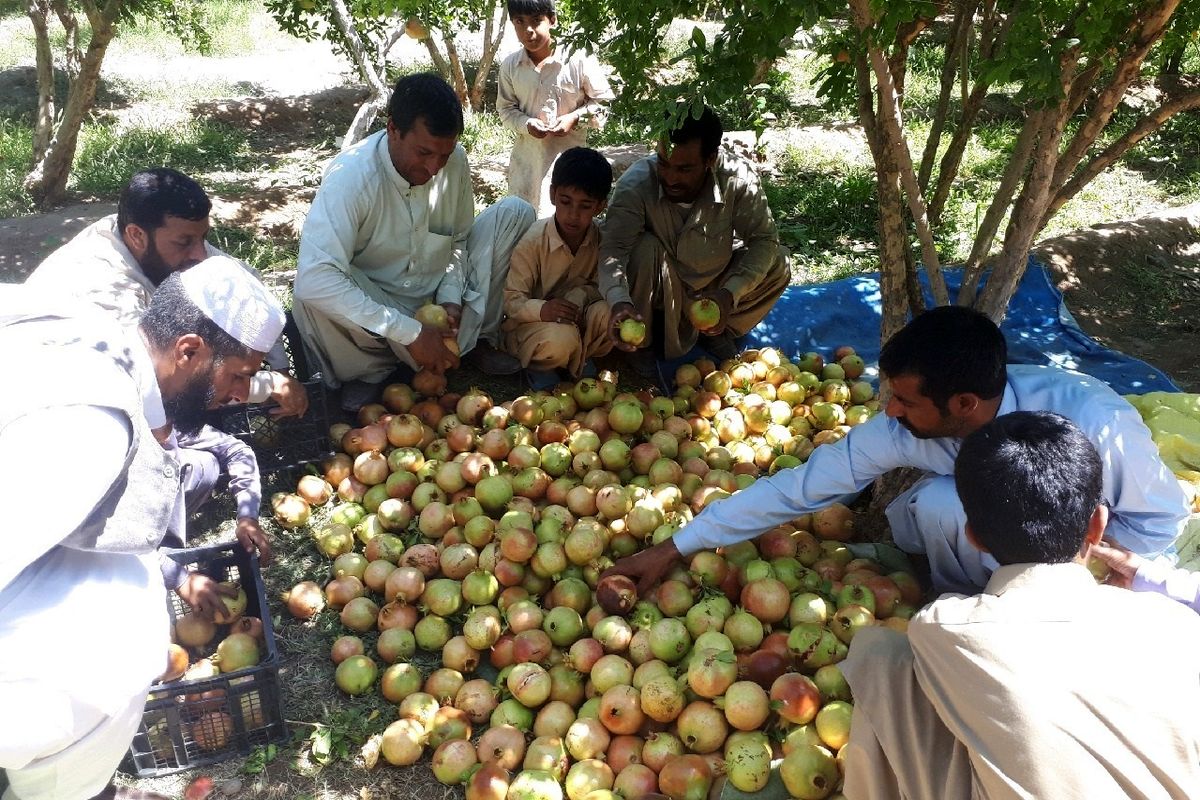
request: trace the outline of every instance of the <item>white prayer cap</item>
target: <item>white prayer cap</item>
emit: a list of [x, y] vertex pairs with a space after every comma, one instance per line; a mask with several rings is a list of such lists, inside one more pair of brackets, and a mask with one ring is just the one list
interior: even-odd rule
[[210, 257], [180, 273], [180, 280], [189, 299], [213, 322], [241, 344], [254, 351], [268, 352], [282, 333], [285, 323], [285, 312], [278, 300], [261, 281], [238, 261], [228, 256], [221, 255]]

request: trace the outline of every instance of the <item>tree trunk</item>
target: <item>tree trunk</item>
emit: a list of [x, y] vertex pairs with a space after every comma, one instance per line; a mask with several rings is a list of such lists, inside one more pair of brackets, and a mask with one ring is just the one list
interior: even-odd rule
[[56, 109], [55, 103], [54, 68], [53, 57], [49, 37], [49, 22], [50, 8], [47, 0], [30, 0], [26, 11], [33, 25], [35, 36], [36, 74], [38, 97], [33, 136], [32, 160], [35, 164], [44, 157], [53, 136], [53, 128]]
[[481, 53], [477, 72], [470, 91], [470, 101], [472, 109], [477, 112], [483, 111], [486, 100], [484, 93], [492, 65], [502, 40], [508, 17], [507, 4], [502, 2], [500, 6], [500, 16], [498, 22], [493, 26], [494, 3], [487, 10]]
[[[919, 188], [907, 142], [904, 137], [899, 100], [892, 69], [881, 50], [874, 43], [867, 42], [867, 51], [876, 79], [878, 95], [878, 111], [879, 139], [888, 158], [898, 171], [911, 215], [916, 227], [925, 267], [936, 304], [944, 305], [950, 302], [928, 219], [924, 198]], [[850, 5], [855, 17], [855, 23], [860, 31], [865, 31], [872, 24], [867, 0], [850, 0]]]
[[447, 82], [451, 82], [451, 75], [450, 66], [440, 51], [430, 33], [423, 41], [428, 51], [435, 68], [439, 73]]
[[881, 342], [885, 341], [907, 322], [908, 310], [906, 267], [907, 233], [904, 226], [902, 199], [899, 190], [899, 181], [884, 149], [874, 107], [869, 65], [864, 55], [855, 56], [855, 73], [858, 90], [857, 104], [860, 120], [876, 165], [877, 192], [880, 215], [879, 224], [881, 292], [882, 317], [881, 322]]
[[447, 57], [450, 69], [450, 82], [464, 109], [470, 111], [469, 95], [462, 63], [453, 40], [453, 33], [443, 30], [442, 35], [443, 43], [446, 49]]
[[1054, 195], [1041, 222], [1042, 229], [1057, 211], [1074, 197], [1078, 192], [1147, 136], [1157, 131], [1177, 114], [1200, 108], [1200, 87], [1190, 92], [1173, 98], [1141, 119], [1134, 128], [1115, 141], [1080, 168]]
[[339, 149], [345, 150], [365, 137], [379, 115], [387, 106], [388, 96], [372, 92], [364, 102], [359, 106], [351, 123], [343, 137]]
[[[368, 88], [368, 97], [359, 107], [341, 142], [341, 149], [346, 149], [364, 137], [369, 130], [380, 110], [385, 106], [390, 92], [385, 80], [386, 70], [386, 52], [398, 37], [397, 29], [383, 32], [380, 40], [373, 42], [365, 41], [355, 22], [344, 0], [332, 0], [331, 5], [332, 16], [349, 52], [352, 61]], [[402, 21], [399, 30], [404, 30]]]
[[61, 200], [64, 195], [78, 141], [81, 125], [94, 104], [101, 68], [107, 47], [115, 33], [114, 23], [122, 5], [119, 0], [110, 0], [101, 11], [89, 0], [86, 5], [92, 30], [88, 46], [81, 63], [78, 78], [71, 83], [61, 120], [41, 159], [36, 161], [24, 180], [24, 187], [38, 206], [47, 207]]

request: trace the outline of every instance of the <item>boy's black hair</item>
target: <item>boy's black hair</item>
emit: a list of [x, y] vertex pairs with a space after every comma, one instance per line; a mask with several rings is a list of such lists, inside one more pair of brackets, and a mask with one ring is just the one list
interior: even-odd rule
[[1094, 445], [1071, 420], [1051, 412], [1022, 412], [1003, 414], [965, 438], [955, 463], [955, 484], [974, 537], [1002, 564], [1027, 563], [1064, 563], [1072, 560], [1084, 544], [1089, 522], [1102, 497], [1103, 467]]
[[548, 16], [552, 22], [556, 19], [556, 10], [553, 0], [507, 0], [507, 6], [509, 17], [522, 16]]
[[211, 201], [197, 182], [181, 172], [163, 167], [136, 172], [122, 191], [119, 198], [117, 216], [118, 231], [123, 233], [129, 224], [135, 224], [150, 234], [163, 225], [167, 215], [191, 221], [201, 221], [208, 217], [211, 210]]
[[611, 166], [605, 157], [594, 149], [585, 147], [573, 147], [560, 154], [554, 163], [551, 176], [551, 187], [570, 187], [578, 189], [598, 201], [606, 201], [613, 183], [613, 174]]
[[424, 72], [404, 76], [397, 81], [388, 104], [388, 114], [397, 131], [403, 136], [411, 130], [418, 119], [422, 119], [431, 135], [442, 138], [459, 137], [465, 129], [462, 106], [455, 92], [441, 76], [433, 72]]
[[706, 159], [717, 153], [723, 136], [723, 126], [721, 120], [711, 107], [705, 105], [699, 118], [694, 118], [689, 111], [675, 129], [669, 132], [668, 137], [671, 143], [677, 145], [685, 144], [692, 141], [699, 140], [701, 145], [701, 153]]
[[950, 305], [930, 309], [916, 317], [887, 341], [880, 354], [879, 369], [885, 376], [915, 375], [921, 380], [920, 390], [943, 413], [948, 412], [948, 400], [957, 393], [973, 393], [986, 401], [1001, 396], [1005, 386], [1007, 350], [1005, 340], [997, 325], [986, 315], [966, 307]]

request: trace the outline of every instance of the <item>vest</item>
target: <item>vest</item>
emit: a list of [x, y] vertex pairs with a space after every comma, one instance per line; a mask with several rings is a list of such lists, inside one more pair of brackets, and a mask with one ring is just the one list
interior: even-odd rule
[[20, 287], [6, 287], [0, 295], [0, 358], [13, 376], [30, 375], [35, 379], [23, 382], [20, 389], [0, 393], [0, 429], [32, 411], [64, 405], [84, 404], [116, 410], [129, 421], [132, 434], [121, 475], [89, 516], [59, 545], [74, 549], [118, 553], [142, 554], [154, 551], [167, 531], [179, 528], [184, 520], [178, 461], [157, 442], [144, 417], [142, 387], [155, 380], [130, 348], [141, 347], [136, 330], [124, 332], [118, 325], [90, 310], [75, 316], [74, 312], [48, 309], [46, 304]]

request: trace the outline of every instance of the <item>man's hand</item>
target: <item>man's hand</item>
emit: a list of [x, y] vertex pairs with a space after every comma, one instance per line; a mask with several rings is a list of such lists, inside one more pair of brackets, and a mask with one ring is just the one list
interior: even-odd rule
[[638, 580], [637, 590], [640, 597], [644, 597], [650, 591], [682, 556], [671, 538], [632, 556], [620, 560], [612, 567], [604, 572], [601, 577], [612, 575], [623, 575]]
[[444, 303], [441, 304], [447, 315], [447, 319], [449, 326], [448, 334], [457, 338], [462, 316], [462, 305], [453, 303]]
[[1099, 543], [1091, 546], [1088, 553], [1089, 558], [1094, 558], [1110, 567], [1110, 574], [1104, 583], [1125, 588], [1129, 588], [1138, 569], [1143, 562], [1142, 557], [1112, 543]]
[[564, 299], [551, 299], [545, 301], [541, 308], [540, 317], [543, 322], [554, 322], [566, 324], [577, 324], [579, 320], [580, 310], [578, 306]]
[[250, 517], [238, 517], [235, 532], [237, 539], [247, 553], [254, 554], [257, 550], [259, 557], [259, 563], [263, 566], [270, 564], [272, 553], [270, 539], [267, 533], [261, 528], [257, 519]]
[[711, 299], [717, 304], [720, 310], [720, 320], [715, 327], [702, 331], [703, 335], [714, 336], [721, 334], [727, 327], [733, 311], [734, 301], [732, 293], [724, 288], [711, 288], [695, 292], [691, 296], [692, 301], [703, 299]]
[[280, 373], [272, 372], [272, 389], [270, 397], [278, 403], [278, 407], [270, 410], [271, 415], [277, 417], [284, 417], [291, 416], [300, 417], [304, 416], [308, 409], [309, 401], [305, 387], [296, 378]]
[[626, 319], [634, 319], [640, 322], [644, 322], [642, 317], [630, 302], [621, 302], [612, 307], [609, 335], [614, 347], [627, 352], [634, 352], [639, 348], [622, 340], [619, 334], [619, 327], [621, 322]]
[[236, 589], [226, 586], [222, 586], [210, 577], [194, 572], [189, 574], [181, 586], [175, 590], [179, 597], [204, 618], [212, 621], [218, 612], [225, 612], [226, 608], [220, 597], [225, 596], [235, 599], [238, 595]]
[[572, 113], [558, 117], [555, 123], [547, 128], [549, 135], [559, 137], [568, 135], [577, 127], [580, 117], [578, 113]]
[[446, 347], [443, 341], [443, 333], [430, 326], [423, 325], [421, 332], [416, 340], [406, 346], [417, 366], [443, 375], [449, 369], [458, 367], [460, 359]]
[[547, 136], [548, 132], [547, 128], [541, 120], [532, 117], [527, 123], [526, 127], [529, 134], [536, 138], [541, 139]]

